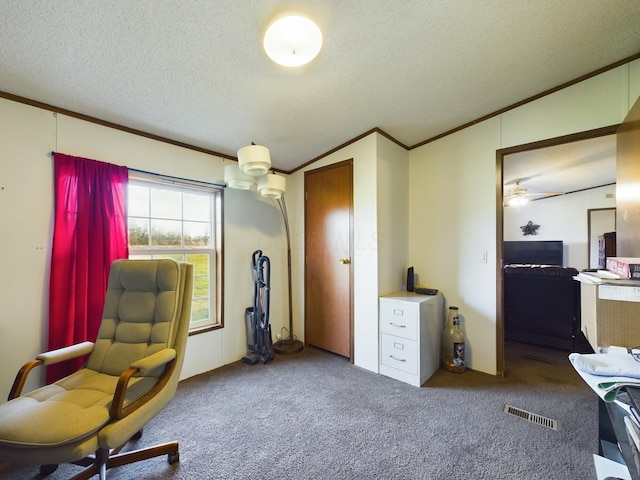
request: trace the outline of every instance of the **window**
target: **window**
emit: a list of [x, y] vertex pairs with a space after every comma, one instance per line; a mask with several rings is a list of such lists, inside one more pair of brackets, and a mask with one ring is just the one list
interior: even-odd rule
[[135, 259], [154, 258], [169, 258], [194, 265], [194, 285], [192, 303], [190, 332], [194, 333], [222, 327], [221, 288], [222, 202], [222, 191], [214, 186], [195, 184], [191, 185], [184, 181], [166, 180], [162, 177], [143, 176], [131, 173], [128, 188], [128, 230], [129, 258]]

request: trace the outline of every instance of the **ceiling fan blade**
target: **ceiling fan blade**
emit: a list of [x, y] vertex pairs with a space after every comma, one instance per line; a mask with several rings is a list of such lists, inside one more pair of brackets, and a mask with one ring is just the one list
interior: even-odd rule
[[563, 195], [566, 193], [564, 192], [537, 192], [535, 193], [525, 193], [525, 196], [552, 196]]

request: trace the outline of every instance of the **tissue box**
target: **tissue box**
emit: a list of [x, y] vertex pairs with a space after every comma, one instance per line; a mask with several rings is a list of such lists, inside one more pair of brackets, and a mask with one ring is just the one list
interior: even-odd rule
[[606, 260], [606, 269], [625, 279], [640, 279], [640, 258], [636, 257], [608, 257]]

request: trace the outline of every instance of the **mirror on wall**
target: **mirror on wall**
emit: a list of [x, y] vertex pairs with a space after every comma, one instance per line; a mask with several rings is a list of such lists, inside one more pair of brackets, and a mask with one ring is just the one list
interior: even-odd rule
[[605, 268], [605, 258], [609, 256], [615, 256], [616, 240], [615, 234], [616, 230], [616, 208], [596, 208], [587, 210], [588, 222], [589, 269], [598, 269]]
[[[497, 370], [502, 373], [506, 372], [505, 342], [513, 329], [505, 307], [509, 294], [502, 265], [504, 258], [504, 242], [559, 241], [563, 242], [563, 264], [578, 270], [590, 268], [592, 244], [597, 251], [598, 237], [615, 229], [616, 193], [616, 125], [603, 128], [512, 147], [497, 151], [498, 185], [497, 203], [498, 215], [502, 221], [498, 223], [497, 234], [498, 287], [497, 342]], [[533, 235], [522, 228], [530, 221], [539, 226]], [[585, 220], [584, 211], [590, 212]], [[513, 198], [520, 201], [510, 203]]]
[[[612, 218], [610, 208], [615, 208], [616, 158], [615, 134], [608, 134], [552, 145], [546, 145], [503, 155], [503, 191], [505, 200], [503, 210], [503, 241], [564, 241], [564, 252], [563, 265], [579, 269], [598, 268], [592, 261], [592, 252], [597, 263], [597, 236], [614, 230], [614, 225], [605, 221]], [[585, 210], [600, 211], [604, 213], [593, 213], [593, 234], [596, 238], [592, 240], [584, 214]], [[534, 235], [522, 235], [522, 228], [530, 222], [539, 226]], [[509, 204], [510, 194], [515, 191], [520, 194], [521, 203], [515, 205]]]

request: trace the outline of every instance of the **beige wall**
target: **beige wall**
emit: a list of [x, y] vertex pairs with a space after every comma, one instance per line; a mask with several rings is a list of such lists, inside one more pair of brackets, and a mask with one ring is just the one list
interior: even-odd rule
[[[4, 306], [0, 325], [0, 396], [6, 398], [15, 375], [22, 364], [47, 348], [48, 282], [52, 228], [53, 194], [53, 162], [50, 153], [54, 151], [103, 161], [161, 174], [209, 182], [223, 180], [223, 166], [228, 160], [156, 141], [0, 98], [0, 143], [3, 147], [0, 153], [0, 216], [3, 226], [0, 252], [3, 267], [0, 271], [0, 302]], [[286, 321], [286, 245], [280, 212], [274, 204], [259, 197], [255, 193], [225, 190], [225, 328], [189, 337], [186, 357], [182, 374], [184, 378], [239, 360], [247, 352], [243, 310], [252, 304], [253, 284], [250, 265], [252, 252], [260, 247], [271, 259], [273, 299], [271, 314], [273, 331], [279, 331]], [[29, 389], [41, 382], [44, 368], [30, 380]]]
[[[303, 171], [354, 158], [354, 309], [356, 365], [377, 372], [378, 356], [378, 296], [403, 285], [405, 267], [413, 265], [423, 284], [442, 290], [449, 305], [458, 305], [465, 321], [471, 369], [496, 374], [496, 243], [496, 187], [495, 150], [502, 148], [619, 123], [640, 93], [640, 59], [408, 152], [375, 133], [335, 152], [289, 177], [287, 198], [292, 232], [294, 303], [294, 334], [304, 339], [304, 230]], [[18, 366], [45, 348], [52, 203], [52, 162], [49, 153], [55, 151], [122, 164], [142, 170], [205, 181], [221, 180], [226, 160], [133, 135], [0, 98], [0, 196], [0, 211], [3, 224], [0, 298], [5, 309], [0, 324], [0, 395], [6, 395]], [[190, 337], [183, 376], [189, 376], [238, 360], [245, 352], [244, 309], [251, 304], [252, 288], [249, 256], [259, 247], [272, 259], [272, 302], [271, 321], [274, 334], [289, 323], [286, 308], [286, 243], [279, 210], [253, 192], [225, 191], [225, 329]], [[407, 178], [408, 194], [403, 191], [403, 178]]]
[[[470, 368], [492, 374], [496, 373], [496, 199], [496, 150], [507, 147], [621, 123], [640, 91], [640, 60], [632, 62], [522, 106], [416, 149], [410, 152], [409, 225], [409, 255], [418, 272], [427, 272], [435, 287], [442, 289], [448, 304], [457, 304], [463, 317], [467, 336]], [[485, 250], [489, 256], [486, 264], [481, 261]]]
[[295, 329], [299, 335], [303, 330], [304, 302], [304, 293], [302, 289], [304, 282], [304, 172], [353, 158], [353, 244], [353, 256], [352, 260], [353, 276], [354, 342], [354, 363], [363, 368], [377, 372], [378, 364], [377, 302], [378, 294], [378, 270], [377, 191], [377, 134], [372, 134], [332, 154], [292, 175], [295, 186], [293, 201], [295, 208], [295, 217], [296, 258], [293, 262], [296, 266], [299, 288], [295, 307], [297, 322]]
[[385, 295], [406, 287], [406, 269], [411, 266], [408, 262], [408, 235], [409, 191], [408, 187], [409, 175], [408, 152], [383, 136], [377, 135], [377, 209], [377, 233], [379, 247], [378, 260], [378, 295]]

